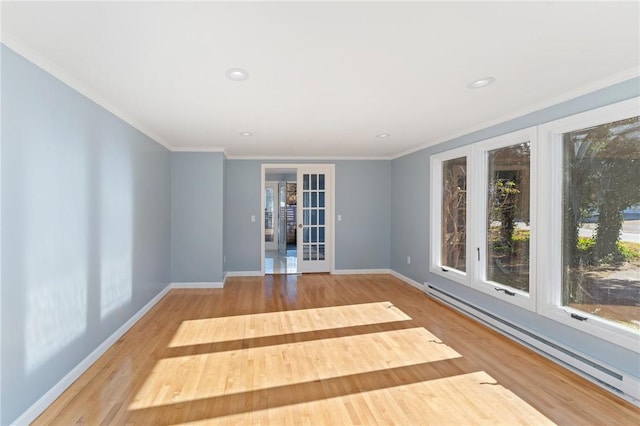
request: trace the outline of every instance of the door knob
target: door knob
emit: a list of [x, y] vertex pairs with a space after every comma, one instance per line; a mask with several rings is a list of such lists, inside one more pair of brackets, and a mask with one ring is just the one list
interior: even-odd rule
[[302, 229], [303, 225], [302, 224], [298, 224], [298, 228]]

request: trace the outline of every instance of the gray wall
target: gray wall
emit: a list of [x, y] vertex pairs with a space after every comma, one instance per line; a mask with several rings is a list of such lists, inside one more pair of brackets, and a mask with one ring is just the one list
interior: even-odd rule
[[[390, 265], [390, 220], [391, 210], [390, 161], [357, 161], [341, 160], [339, 161], [318, 161], [314, 163], [335, 164], [336, 181], [335, 208], [336, 214], [342, 214], [343, 222], [336, 222], [336, 269], [388, 269]], [[287, 161], [227, 160], [226, 183], [227, 187], [225, 231], [227, 235], [226, 247], [227, 271], [260, 271], [261, 267], [260, 238], [260, 229], [261, 163], [275, 164]], [[251, 215], [256, 215], [256, 222], [250, 222]]]
[[[261, 162], [253, 160], [226, 160], [226, 186], [227, 198], [225, 199], [226, 221], [224, 225], [227, 238], [225, 244], [226, 266], [227, 272], [251, 271], [261, 271], [261, 257], [260, 248], [261, 244], [260, 209], [261, 203], [260, 199], [261, 195]], [[251, 222], [251, 215], [256, 216], [256, 222]]]
[[[447, 280], [428, 271], [429, 247], [429, 158], [431, 154], [462, 146], [485, 139], [543, 123], [603, 106], [640, 95], [640, 79], [636, 78], [553, 106], [498, 125], [469, 134], [397, 159], [392, 161], [392, 206], [391, 235], [392, 269], [420, 283], [431, 282], [452, 293], [485, 309], [526, 325], [546, 336], [564, 343], [573, 348], [617, 367], [638, 378], [638, 359], [637, 354], [533, 313], [513, 306], [469, 288]], [[409, 255], [417, 261], [408, 266], [405, 258]]]
[[171, 159], [171, 282], [222, 282], [224, 274], [223, 259], [224, 174], [224, 155], [220, 153], [173, 153]]
[[[421, 283], [425, 281], [428, 268], [428, 230], [429, 224], [428, 217], [429, 203], [428, 199], [429, 173], [429, 152], [424, 150], [392, 161], [391, 166], [391, 203], [392, 207], [391, 222], [391, 269], [417, 281]], [[407, 257], [411, 257], [411, 264], [407, 263]]]
[[1, 365], [1, 424], [8, 424], [21, 414], [163, 289], [168, 285], [170, 274], [170, 154], [166, 149], [2, 45], [2, 129], [1, 182], [2, 188]]
[[361, 161], [336, 161], [336, 214], [342, 215], [342, 222], [336, 222], [336, 270], [365, 269], [390, 269], [390, 252], [391, 188], [390, 161]]

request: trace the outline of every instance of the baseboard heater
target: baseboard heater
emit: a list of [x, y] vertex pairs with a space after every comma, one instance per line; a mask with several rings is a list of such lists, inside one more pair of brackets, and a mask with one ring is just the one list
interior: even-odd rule
[[523, 345], [546, 357], [635, 405], [640, 407], [640, 380], [619, 371], [615, 368], [605, 365], [583, 354], [577, 352], [547, 338], [541, 336], [521, 325], [512, 322], [485, 310], [425, 282], [425, 288], [428, 295], [465, 314]]

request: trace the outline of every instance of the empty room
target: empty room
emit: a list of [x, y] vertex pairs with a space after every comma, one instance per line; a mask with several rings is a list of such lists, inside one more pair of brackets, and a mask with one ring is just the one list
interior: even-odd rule
[[406, 1], [40, 1], [0, 2], [0, 425], [203, 425], [207, 424], [410, 425], [640, 425], [640, 3], [636, 1]]

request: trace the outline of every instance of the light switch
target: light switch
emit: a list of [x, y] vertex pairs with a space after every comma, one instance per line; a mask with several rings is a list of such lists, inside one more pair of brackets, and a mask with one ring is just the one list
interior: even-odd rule
[[255, 222], [256, 218], [256, 217], [255, 215], [251, 215], [251, 222]]
[[337, 219], [339, 222], [342, 221], [342, 216], [343, 215], [339, 214], [337, 215]]

